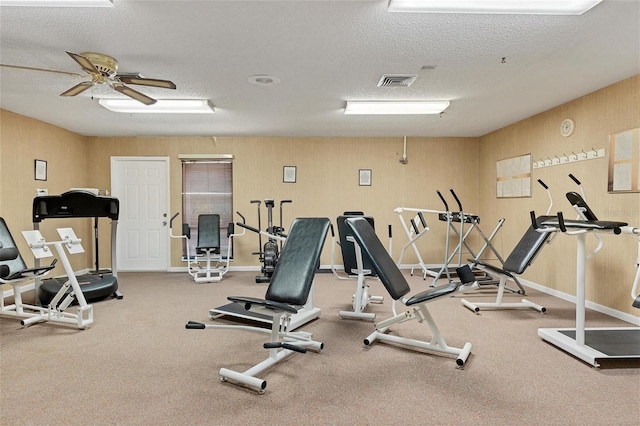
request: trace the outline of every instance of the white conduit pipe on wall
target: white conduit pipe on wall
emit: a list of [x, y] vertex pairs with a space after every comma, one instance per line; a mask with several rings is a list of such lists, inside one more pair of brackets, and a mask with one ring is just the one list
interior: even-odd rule
[[407, 153], [406, 136], [404, 136], [403, 139], [403, 154], [399, 162], [402, 164], [408, 164]]

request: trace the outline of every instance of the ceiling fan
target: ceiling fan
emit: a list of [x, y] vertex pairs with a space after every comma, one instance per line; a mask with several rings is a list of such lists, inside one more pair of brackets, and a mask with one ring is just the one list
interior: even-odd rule
[[[112, 57], [101, 53], [89, 52], [78, 54], [66, 51], [66, 53], [79, 64], [82, 69], [91, 77], [91, 81], [81, 82], [59, 95], [62, 96], [75, 96], [81, 93], [97, 84], [107, 84], [115, 90], [129, 97], [146, 105], [152, 105], [158, 101], [127, 86], [126, 84], [140, 85], [170, 89], [176, 89], [176, 85], [172, 82], [167, 80], [144, 78], [135, 74], [117, 74], [118, 64], [117, 60]], [[0, 66], [15, 68], [49, 72], [53, 72], [77, 76], [82, 76], [82, 74], [38, 68], [0, 64]]]

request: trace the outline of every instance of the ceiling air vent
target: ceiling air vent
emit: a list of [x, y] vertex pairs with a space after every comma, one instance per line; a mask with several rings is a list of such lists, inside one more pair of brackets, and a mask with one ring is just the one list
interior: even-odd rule
[[416, 74], [396, 74], [394, 75], [382, 75], [377, 87], [408, 87], [414, 82], [418, 75]]

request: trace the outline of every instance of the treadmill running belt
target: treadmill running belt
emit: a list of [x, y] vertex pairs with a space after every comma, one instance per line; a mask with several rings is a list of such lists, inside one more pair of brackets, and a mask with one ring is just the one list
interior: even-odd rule
[[[628, 330], [585, 330], [585, 345], [590, 347], [609, 356], [619, 356], [621, 357], [633, 355], [640, 355], [640, 330], [631, 328]], [[575, 340], [575, 330], [559, 330], [560, 333], [570, 338]]]

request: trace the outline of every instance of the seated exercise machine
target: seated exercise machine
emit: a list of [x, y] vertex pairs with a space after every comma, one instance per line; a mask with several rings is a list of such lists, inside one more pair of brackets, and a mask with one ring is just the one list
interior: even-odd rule
[[[346, 218], [346, 223], [351, 227], [356, 243], [356, 250], [362, 250], [371, 262], [374, 270], [394, 301], [399, 301], [409, 309], [404, 312], [397, 314], [394, 302], [392, 318], [375, 323], [376, 330], [363, 341], [366, 347], [370, 346], [377, 340], [435, 352], [439, 354], [456, 356], [456, 364], [460, 369], [464, 366], [472, 348], [472, 343], [466, 342], [461, 349], [448, 346], [442, 334], [437, 326], [426, 305], [440, 298], [449, 296], [456, 291], [464, 284], [471, 284], [476, 279], [468, 265], [458, 268], [457, 272], [462, 282], [453, 282], [426, 290], [411, 297], [404, 297], [410, 292], [410, 288], [405, 278], [376, 235], [373, 229], [365, 219], [360, 217]], [[423, 341], [411, 339], [387, 333], [393, 324], [414, 320], [426, 323], [429, 327], [432, 333], [431, 341]]]
[[222, 381], [228, 381], [251, 388], [263, 394], [267, 384], [266, 380], [255, 377], [268, 368], [282, 361], [295, 352], [304, 353], [309, 349], [319, 352], [323, 349], [323, 343], [313, 340], [311, 333], [300, 331], [292, 331], [290, 324], [291, 317], [307, 302], [312, 286], [314, 277], [319, 265], [321, 252], [331, 223], [328, 218], [297, 218], [292, 223], [288, 237], [274, 270], [264, 299], [245, 297], [231, 296], [227, 299], [246, 310], [257, 311], [272, 318], [271, 330], [260, 327], [233, 325], [211, 325], [190, 321], [186, 325], [186, 329], [236, 329], [270, 334], [271, 339], [262, 346], [270, 352], [268, 358], [242, 373], [225, 368], [218, 370]]
[[[533, 262], [545, 244], [551, 242], [551, 233], [539, 233], [532, 224], [525, 232], [510, 254], [500, 267], [475, 259], [468, 259], [474, 266], [499, 277], [498, 291], [494, 302], [473, 302], [466, 299], [461, 299], [462, 304], [475, 313], [479, 313], [481, 309], [491, 309], [495, 310], [506, 309], [530, 308], [546, 313], [546, 308], [527, 299], [522, 299], [517, 302], [507, 302], [503, 299], [504, 293], [507, 288], [507, 282], [511, 280], [521, 287], [515, 275], [521, 275]], [[548, 186], [541, 180], [537, 180], [549, 196], [550, 204], [545, 215], [533, 219], [534, 223], [538, 225], [543, 221], [553, 218], [549, 214], [553, 205], [553, 201]], [[525, 295], [524, 289], [520, 294]]]
[[[219, 318], [230, 319], [227, 317], [234, 317], [242, 321], [246, 320], [253, 321], [265, 324], [272, 324], [273, 317], [259, 311], [243, 309], [238, 303], [229, 303], [209, 310], [209, 319], [214, 320]], [[314, 289], [312, 287], [304, 305], [291, 315], [289, 321], [289, 327], [293, 330], [317, 318], [321, 315], [321, 309], [315, 306]], [[243, 223], [237, 222], [236, 225], [265, 236], [275, 244], [280, 243], [286, 246], [289, 237], [281, 233], [278, 235], [259, 230]], [[332, 228], [332, 238], [334, 237]], [[278, 266], [276, 261], [274, 266]]]
[[[13, 291], [13, 303], [5, 306], [5, 297], [4, 292], [0, 301], [0, 315], [22, 318], [21, 325], [27, 326], [40, 322], [53, 322], [74, 324], [82, 330], [93, 323], [93, 309], [92, 305], [87, 304], [77, 279], [74, 274], [65, 252], [65, 247], [70, 254], [80, 253], [84, 251], [72, 228], [59, 228], [60, 241], [46, 242], [39, 230], [23, 231], [23, 235], [36, 259], [54, 257], [49, 247], [54, 246], [67, 274], [64, 284], [57, 292], [48, 305], [44, 306], [29, 305], [23, 302], [24, 284], [37, 278], [46, 276], [56, 266], [57, 258], [48, 266], [27, 267], [3, 218], [0, 218], [0, 284], [11, 284]], [[76, 313], [66, 312], [67, 308], [74, 302], [78, 304]]]
[[[587, 255], [585, 242], [587, 234], [593, 234], [620, 235], [624, 234], [633, 235], [638, 238], [640, 250], [640, 228], [630, 227], [626, 222], [606, 221], [599, 221], [581, 195], [575, 192], [570, 192], [565, 195], [578, 214], [581, 220], [564, 220], [561, 211], [556, 218], [546, 220], [536, 225], [538, 232], [544, 233], [551, 232], [562, 232], [562, 234], [576, 237], [577, 241], [576, 284], [576, 323], [575, 328], [538, 328], [538, 335], [544, 340], [597, 368], [601, 365], [599, 361], [607, 359], [640, 359], [640, 327], [609, 327], [589, 328], [585, 327], [586, 297], [586, 263], [603, 247], [600, 243], [591, 254]], [[631, 294], [633, 306], [638, 307], [636, 303], [640, 272], [638, 272], [634, 281]], [[578, 183], [577, 179], [570, 175], [572, 179]]]
[[[197, 239], [197, 244], [195, 248], [195, 257], [192, 257], [189, 242], [191, 238], [191, 228], [188, 223], [182, 223], [182, 234], [178, 236], [173, 234], [172, 229], [173, 220], [180, 214], [176, 213], [170, 220], [169, 229], [171, 238], [184, 239], [186, 248], [188, 268], [188, 272], [193, 278], [196, 283], [202, 283], [219, 282], [229, 270], [230, 261], [232, 256], [232, 250], [233, 238], [244, 234], [244, 229], [242, 234], [234, 234], [234, 223], [228, 223], [227, 234], [228, 242], [226, 255], [221, 255], [220, 230], [220, 214], [202, 214], [198, 216]], [[202, 261], [206, 262], [204, 268], [199, 264]]]
[[[100, 196], [85, 190], [72, 190], [59, 195], [39, 196], [33, 199], [32, 215], [34, 230], [38, 230], [41, 222], [50, 219], [87, 218], [94, 218], [94, 261], [95, 269], [86, 274], [79, 275], [75, 278], [80, 284], [85, 299], [92, 302], [102, 300], [111, 296], [121, 300], [123, 296], [118, 289], [116, 259], [116, 241], [119, 212], [119, 199], [111, 197]], [[101, 269], [99, 263], [98, 218], [105, 217], [111, 219], [111, 269]], [[35, 279], [36, 289], [36, 296], [39, 302], [44, 306], [48, 305], [65, 284], [67, 278], [53, 278], [41, 281], [39, 277]], [[35, 265], [39, 265], [37, 258]]]
[[332, 259], [332, 271], [338, 279], [345, 280], [356, 278], [357, 282], [356, 287], [356, 291], [352, 299], [352, 311], [348, 311], [344, 310], [339, 312], [340, 317], [344, 319], [356, 319], [375, 320], [375, 313], [364, 312], [369, 303], [383, 303], [383, 296], [374, 296], [369, 293], [369, 287], [366, 282], [367, 277], [375, 278], [375, 274], [368, 259], [356, 259], [360, 252], [355, 250], [353, 236], [345, 221], [349, 217], [364, 217], [374, 228], [374, 219], [370, 216], [366, 216], [361, 212], [346, 212], [342, 215], [337, 217], [337, 225], [339, 237], [339, 244], [341, 249], [343, 260], [343, 264], [347, 277], [336, 272], [334, 259], [335, 255], [335, 243], [332, 247], [331, 255]]

